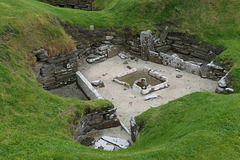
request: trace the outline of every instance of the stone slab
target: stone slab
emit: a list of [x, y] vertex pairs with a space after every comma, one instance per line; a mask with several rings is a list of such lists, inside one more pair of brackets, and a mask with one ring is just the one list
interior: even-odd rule
[[94, 99], [103, 99], [103, 98], [98, 92], [91, 84], [83, 75], [79, 70], [78, 72], [76, 72], [77, 79], [77, 83], [82, 89], [85, 93], [91, 100]]
[[124, 139], [119, 138], [115, 138], [107, 136], [103, 136], [102, 139], [108, 142], [118, 146], [119, 147], [123, 149], [125, 149], [129, 147], [130, 145], [128, 141]]

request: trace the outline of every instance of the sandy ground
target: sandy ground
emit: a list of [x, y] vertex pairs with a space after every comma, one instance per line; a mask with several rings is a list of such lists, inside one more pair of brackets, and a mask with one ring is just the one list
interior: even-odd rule
[[[137, 63], [135, 60], [128, 60], [128, 64], [123, 64], [124, 60], [120, 59], [117, 55], [103, 62], [95, 64], [89, 64], [83, 60], [79, 69], [82, 73], [90, 82], [96, 80], [103, 80], [106, 86], [102, 88], [96, 88], [99, 93], [105, 98], [109, 100], [114, 104], [117, 109], [117, 113], [118, 117], [126, 126], [129, 130], [130, 123], [130, 119], [132, 116], [136, 116], [147, 110], [152, 106], [157, 106], [165, 104], [173, 100], [193, 92], [201, 91], [203, 92], [205, 91], [214, 92], [217, 84], [217, 82], [211, 80], [205, 79], [195, 75], [181, 71], [182, 72], [177, 72], [174, 68], [157, 64], [150, 62], [143, 61], [139, 59]], [[144, 101], [144, 96], [134, 92], [132, 89], [125, 89], [125, 87], [114, 82], [112, 80], [117, 74], [128, 70], [127, 65], [134, 67], [138, 69], [142, 69], [146, 66], [158, 71], [167, 77], [170, 85], [169, 88], [164, 89], [154, 92], [160, 95], [161, 97], [157, 99], [153, 99], [148, 101]], [[184, 76], [181, 78], [176, 78], [176, 74], [181, 74]]]

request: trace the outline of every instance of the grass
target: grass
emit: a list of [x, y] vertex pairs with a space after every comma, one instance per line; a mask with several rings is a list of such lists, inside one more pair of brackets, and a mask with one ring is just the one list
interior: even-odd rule
[[[240, 128], [239, 124], [240, 100], [240, 55], [240, 45], [239, 41], [240, 29], [240, 0], [194, 0], [190, 1], [182, 0], [96, 0], [93, 5], [102, 11], [90, 12], [54, 7], [35, 0], [1, 0], [0, 5], [0, 115], [0, 159], [134, 159], [239, 159], [240, 155]], [[91, 149], [75, 143], [72, 139], [74, 128], [73, 122], [76, 115], [80, 116], [84, 112], [90, 110], [99, 110], [104, 107], [113, 107], [110, 101], [104, 100], [98, 100], [86, 102], [75, 99], [62, 98], [45, 91], [35, 79], [33, 69], [35, 65], [35, 58], [29, 51], [41, 47], [46, 48], [51, 56], [70, 50], [75, 47], [74, 42], [65, 32], [58, 21], [68, 22], [72, 25], [77, 25], [88, 28], [92, 23], [98, 28], [128, 28], [133, 32], [149, 29], [155, 30], [159, 24], [170, 22], [178, 26], [175, 30], [188, 32], [196, 35], [199, 41], [206, 41], [219, 46], [223, 46], [226, 50], [215, 59], [232, 66], [231, 77], [235, 81], [232, 85], [237, 93], [230, 95], [221, 95], [210, 93], [194, 93], [173, 101], [163, 106], [149, 110], [136, 118], [137, 122], [143, 126], [139, 140], [129, 149], [116, 152], [110, 152]]]

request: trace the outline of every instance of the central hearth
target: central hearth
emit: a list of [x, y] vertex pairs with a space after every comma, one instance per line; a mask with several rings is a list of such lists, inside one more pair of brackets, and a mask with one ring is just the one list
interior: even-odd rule
[[156, 71], [151, 69], [152, 68], [145, 67], [144, 69], [140, 70], [138, 70], [135, 68], [129, 70], [121, 73], [116, 76], [113, 80], [113, 81], [117, 83], [125, 86], [129, 88], [131, 88], [136, 92], [140, 94], [145, 95], [158, 90], [166, 88], [169, 86], [168, 83], [168, 79], [162, 74]]

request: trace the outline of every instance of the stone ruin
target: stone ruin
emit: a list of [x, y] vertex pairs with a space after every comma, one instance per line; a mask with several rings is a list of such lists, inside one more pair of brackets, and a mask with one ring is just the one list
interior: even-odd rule
[[[79, 85], [83, 88], [88, 95], [89, 99], [101, 99], [103, 98], [92, 86], [89, 82], [82, 77], [81, 73], [77, 73], [78, 65], [84, 58], [89, 63], [95, 63], [103, 61], [108, 58], [118, 55], [123, 59], [130, 58], [124, 53], [128, 53], [132, 56], [140, 58], [144, 60], [173, 67], [202, 77], [218, 81], [218, 85], [216, 88], [216, 93], [234, 93], [233, 89], [229, 88], [230, 82], [229, 77], [229, 72], [224, 68], [216, 64], [216, 63], [211, 60], [223, 51], [222, 47], [221, 49], [206, 43], [198, 43], [194, 37], [182, 33], [170, 32], [166, 26], [165, 30], [159, 35], [152, 35], [151, 31], [147, 31], [141, 32], [140, 36], [134, 36], [129, 34], [117, 36], [114, 32], [104, 31], [97, 29], [93, 31], [78, 27], [71, 27], [67, 24], [63, 24], [66, 31], [75, 39], [76, 47], [74, 50], [54, 57], [49, 57], [46, 50], [43, 48], [32, 51], [32, 53], [36, 56], [37, 66], [35, 70], [36, 79], [40, 82], [43, 88], [49, 90], [73, 83], [77, 81]], [[88, 138], [86, 133], [94, 129], [99, 129], [122, 125], [116, 117], [116, 109], [109, 109], [101, 112], [85, 113], [82, 117], [74, 135], [74, 140], [85, 145]], [[136, 80], [132, 88], [137, 92], [144, 95], [169, 86], [167, 78], [161, 74], [149, 68], [144, 68], [144, 71], [162, 82], [154, 86], [147, 86], [144, 77]], [[132, 87], [127, 83], [119, 80], [117, 77], [122, 77], [138, 71], [134, 68], [119, 74], [112, 80], [129, 88]], [[131, 133], [132, 141], [135, 142], [138, 136], [139, 128], [134, 119], [131, 119]], [[96, 144], [107, 148], [107, 150], [112, 150], [112, 146], [109, 146], [104, 139], [109, 141], [114, 140], [108, 137], [104, 137]], [[158, 95], [151, 95], [151, 97], [145, 97], [145, 100], [160, 96]]]

